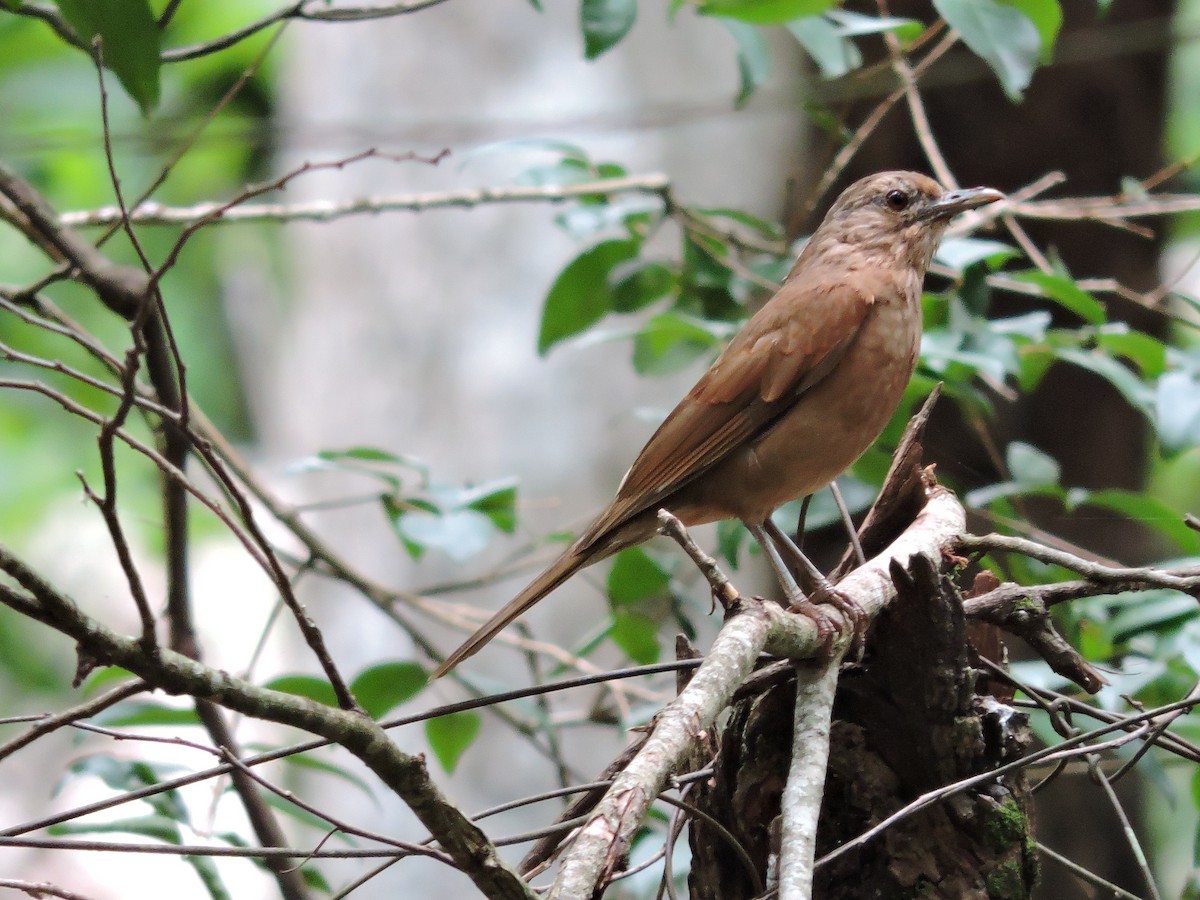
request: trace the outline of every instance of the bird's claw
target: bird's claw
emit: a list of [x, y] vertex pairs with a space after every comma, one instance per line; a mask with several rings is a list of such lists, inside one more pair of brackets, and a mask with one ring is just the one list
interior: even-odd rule
[[805, 615], [813, 621], [822, 644], [822, 657], [827, 660], [832, 658], [834, 641], [843, 633], [843, 624], [841, 620], [831, 617], [823, 607], [831, 606], [841, 611], [852, 629], [852, 639], [846, 655], [851, 661], [859, 662], [862, 658], [869, 619], [864, 609], [853, 599], [827, 583], [812, 594], [811, 599], [801, 598], [790, 605], [790, 611]]

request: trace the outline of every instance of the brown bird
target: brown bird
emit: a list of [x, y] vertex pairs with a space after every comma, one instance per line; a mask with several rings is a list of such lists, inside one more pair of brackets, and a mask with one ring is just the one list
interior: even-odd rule
[[[986, 187], [946, 192], [936, 181], [915, 172], [896, 171], [873, 175], [855, 182], [840, 195], [804, 248], [780, 289], [742, 328], [709, 369], [654, 433], [622, 480], [614, 500], [566, 551], [447, 658], [432, 676], [438, 678], [485, 646], [496, 634], [578, 570], [656, 535], [658, 509], [666, 508], [688, 526], [739, 518], [764, 548], [793, 602], [813, 613], [779, 555], [784, 553], [811, 573], [816, 571], [769, 517], [780, 505], [821, 489], [855, 461], [875, 441], [897, 407], [917, 361], [922, 327], [921, 296], [924, 275], [949, 221], [957, 213], [1002, 199], [1003, 193]], [[840, 602], [822, 579], [821, 602]]]

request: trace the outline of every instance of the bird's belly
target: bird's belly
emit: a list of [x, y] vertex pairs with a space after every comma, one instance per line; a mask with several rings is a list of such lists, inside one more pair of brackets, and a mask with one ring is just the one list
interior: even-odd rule
[[689, 524], [732, 518], [759, 523], [785, 503], [820, 489], [849, 467], [876, 440], [897, 407], [913, 371], [918, 354], [920, 337], [919, 311], [898, 302], [878, 308], [832, 372], [811, 390], [765, 434], [738, 450], [679, 493], [676, 514]]

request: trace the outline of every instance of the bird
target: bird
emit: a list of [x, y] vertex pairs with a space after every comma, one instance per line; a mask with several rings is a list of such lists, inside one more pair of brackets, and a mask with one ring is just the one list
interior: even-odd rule
[[[578, 571], [657, 534], [659, 509], [667, 509], [687, 527], [731, 518], [742, 521], [767, 554], [793, 605], [811, 614], [815, 612], [787, 570], [784, 555], [803, 567], [824, 589], [818, 602], [842, 605], [836, 593], [770, 517], [779, 506], [823, 488], [857, 460], [878, 437], [896, 409], [917, 363], [922, 329], [921, 297], [924, 277], [949, 222], [956, 214], [1004, 199], [1002, 192], [987, 187], [947, 190], [926, 174], [893, 170], [862, 178], [843, 190], [810, 237], [778, 291], [741, 327], [710, 367], [652, 435], [619, 484], [615, 498], [563, 553], [453, 652], [430, 676], [437, 679], [477, 652], [509, 624]], [[829, 627], [814, 615], [823, 634]]]

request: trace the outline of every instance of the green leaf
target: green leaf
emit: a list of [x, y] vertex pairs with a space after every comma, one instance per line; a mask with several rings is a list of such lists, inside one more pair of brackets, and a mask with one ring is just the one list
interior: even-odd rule
[[641, 259], [635, 259], [615, 267], [610, 275], [613, 283], [612, 305], [615, 312], [625, 313], [637, 311], [670, 294], [676, 287], [677, 279], [675, 271], [668, 265], [660, 261]]
[[851, 37], [876, 34], [890, 31], [895, 32], [903, 42], [911, 41], [921, 34], [923, 27], [918, 20], [891, 16], [873, 16], [831, 7], [824, 15], [836, 24], [839, 34], [845, 37]]
[[1038, 31], [1041, 43], [1040, 62], [1047, 65], [1052, 60], [1055, 43], [1063, 20], [1063, 13], [1059, 0], [999, 0], [1004, 4], [1017, 8], [1032, 22]]
[[426, 736], [435, 755], [445, 771], [449, 774], [453, 773], [462, 755], [475, 739], [481, 726], [481, 717], [473, 711], [464, 711], [440, 716], [426, 721], [425, 726]]
[[145, 115], [158, 104], [160, 89], [161, 42], [160, 33], [148, 0], [55, 0], [62, 14], [84, 41], [89, 44], [99, 37], [104, 65], [116, 75], [127, 92], [138, 104]]
[[135, 726], [165, 726], [174, 727], [199, 724], [199, 719], [193, 707], [176, 707], [153, 701], [143, 702], [124, 702], [97, 717], [97, 722], [111, 728], [125, 728]]
[[1164, 373], [1167, 363], [1167, 347], [1159, 340], [1143, 332], [1134, 330], [1124, 323], [1113, 323], [1105, 327], [1097, 336], [1098, 345], [1116, 355], [1123, 356], [1136, 364], [1145, 378], [1156, 378]]
[[1108, 624], [1108, 631], [1116, 641], [1126, 641], [1143, 631], [1161, 631], [1196, 617], [1200, 612], [1193, 598], [1170, 591], [1149, 591], [1138, 593], [1138, 602], [1122, 607]]
[[1014, 481], [1023, 486], [1055, 485], [1060, 482], [1061, 468], [1058, 462], [1048, 454], [1029, 444], [1013, 440], [1006, 449], [1006, 464]]
[[[312, 890], [319, 891], [326, 894], [332, 894], [333, 890], [330, 884], [320, 870], [312, 865], [302, 866], [301, 873], [305, 886]], [[531, 0], [534, 6], [540, 10], [537, 0]]]
[[746, 543], [749, 533], [741, 522], [734, 520], [723, 520], [717, 524], [718, 553], [734, 569], [739, 569], [739, 555], [742, 546]]
[[419, 510], [406, 513], [394, 520], [394, 527], [406, 545], [411, 544], [423, 550], [433, 548], [441, 551], [454, 560], [463, 561], [481, 552], [491, 541], [495, 535], [496, 527], [489, 516], [471, 509], [461, 509], [438, 514]]
[[176, 822], [165, 817], [147, 815], [106, 822], [61, 823], [51, 826], [48, 830], [51, 835], [55, 836], [122, 833], [133, 834], [171, 844], [183, 844], [182, 836]]
[[652, 619], [640, 613], [622, 610], [614, 613], [612, 626], [609, 633], [612, 640], [636, 663], [644, 665], [657, 662], [661, 654], [661, 650], [657, 636], [657, 625]]
[[544, 355], [556, 344], [585, 330], [614, 308], [613, 289], [609, 282], [610, 273], [620, 264], [635, 257], [641, 244], [633, 240], [609, 240], [587, 249], [573, 260], [560, 274], [550, 289], [544, 305], [537, 347], [539, 355]]
[[1171, 451], [1182, 450], [1200, 443], [1200, 382], [1195, 373], [1182, 370], [1174, 370], [1165, 373], [1158, 379], [1154, 394], [1155, 423], [1160, 440], [1165, 448]]
[[[93, 776], [99, 778], [110, 788], [117, 791], [127, 792], [158, 784], [166, 778], [182, 770], [182, 766], [138, 760], [129, 760], [98, 754], [84, 757], [73, 762], [68, 771], [71, 777]], [[142, 798], [154, 811], [157, 816], [173, 822], [189, 823], [189, 816], [186, 807], [177, 791], [169, 790]], [[62, 786], [61, 782], [55, 789], [56, 794]]]
[[823, 12], [834, 4], [834, 0], [700, 0], [699, 9], [700, 14], [730, 18], [755, 25], [777, 25], [799, 18], [817, 15]]
[[620, 606], [642, 601], [663, 594], [670, 581], [670, 573], [641, 547], [634, 547], [619, 552], [607, 578], [607, 593], [613, 606]]
[[674, 312], [669, 312], [653, 317], [634, 338], [633, 364], [636, 371], [643, 375], [663, 375], [676, 371], [721, 344], [721, 338], [700, 320]]
[[1081, 289], [1069, 278], [1060, 275], [1050, 274], [1035, 270], [1017, 273], [1010, 276], [1017, 281], [1032, 284], [1040, 288], [1043, 295], [1079, 316], [1091, 324], [1100, 324], [1106, 321], [1107, 316], [1103, 306], [1092, 295]]
[[484, 514], [497, 529], [510, 534], [515, 531], [517, 518], [516, 509], [517, 485], [511, 478], [489, 483], [470, 490], [459, 500], [463, 507]]
[[103, 689], [107, 690], [119, 683], [131, 681], [137, 677], [130, 672], [118, 666], [109, 666], [92, 671], [87, 678], [82, 687], [83, 697], [93, 697]]
[[1018, 255], [1018, 251], [1009, 245], [999, 241], [972, 237], [954, 237], [943, 240], [935, 254], [935, 258], [940, 262], [958, 271], [965, 269], [976, 263], [984, 261], [993, 266]]
[[1059, 359], [1089, 370], [1103, 378], [1119, 391], [1133, 407], [1149, 417], [1153, 417], [1155, 404], [1155, 391], [1122, 363], [1107, 354], [1096, 351], [1084, 351], [1067, 347], [1056, 350]]
[[285, 757], [284, 761], [290, 765], [312, 772], [316, 772], [333, 776], [345, 781], [361, 790], [365, 797], [378, 801], [371, 785], [365, 779], [361, 778], [345, 767], [307, 755], [296, 754]]
[[1022, 11], [1013, 6], [990, 0], [933, 0], [934, 7], [950, 26], [959, 32], [967, 46], [993, 69], [1005, 91], [1011, 99], [1017, 100], [1028, 85], [1040, 57], [1042, 46], [1042, 39], [1037, 27]]
[[[364, 446], [357, 446], [342, 450], [320, 450], [316, 455], [318, 459], [331, 462], [346, 460], [392, 463], [409, 466], [415, 466], [411, 458], [393, 453], [380, 448]], [[428, 469], [424, 464], [419, 464], [420, 469]]]
[[721, 23], [735, 40], [737, 45], [737, 62], [739, 74], [739, 91], [734, 101], [735, 108], [741, 108], [757, 88], [769, 77], [771, 69], [771, 55], [769, 47], [759, 28], [749, 24], [725, 18]]
[[616, 44], [628, 33], [635, 21], [637, 12], [637, 0], [581, 0], [581, 28], [584, 40], [585, 57], [590, 60], [595, 59]]
[[[1186, 525], [1180, 512], [1153, 496], [1136, 492], [1117, 489], [1084, 491], [1077, 502], [1112, 510], [1153, 528], [1169, 539], [1184, 553], [1194, 554], [1200, 551], [1200, 535]], [[1074, 491], [1067, 496], [1075, 502]]]
[[862, 66], [862, 55], [856, 46], [841, 34], [836, 25], [819, 15], [794, 20], [787, 23], [786, 28], [818, 66], [822, 77], [830, 79], [839, 77]]
[[280, 676], [267, 682], [264, 686], [268, 689], [304, 697], [324, 705], [335, 707], [338, 705], [336, 696], [332, 687], [327, 680], [312, 675], [295, 674]]
[[354, 678], [350, 686], [351, 691], [361, 707], [373, 718], [379, 719], [392, 709], [417, 695], [427, 684], [428, 676], [423, 667], [414, 662], [392, 662], [379, 664], [366, 668]]

